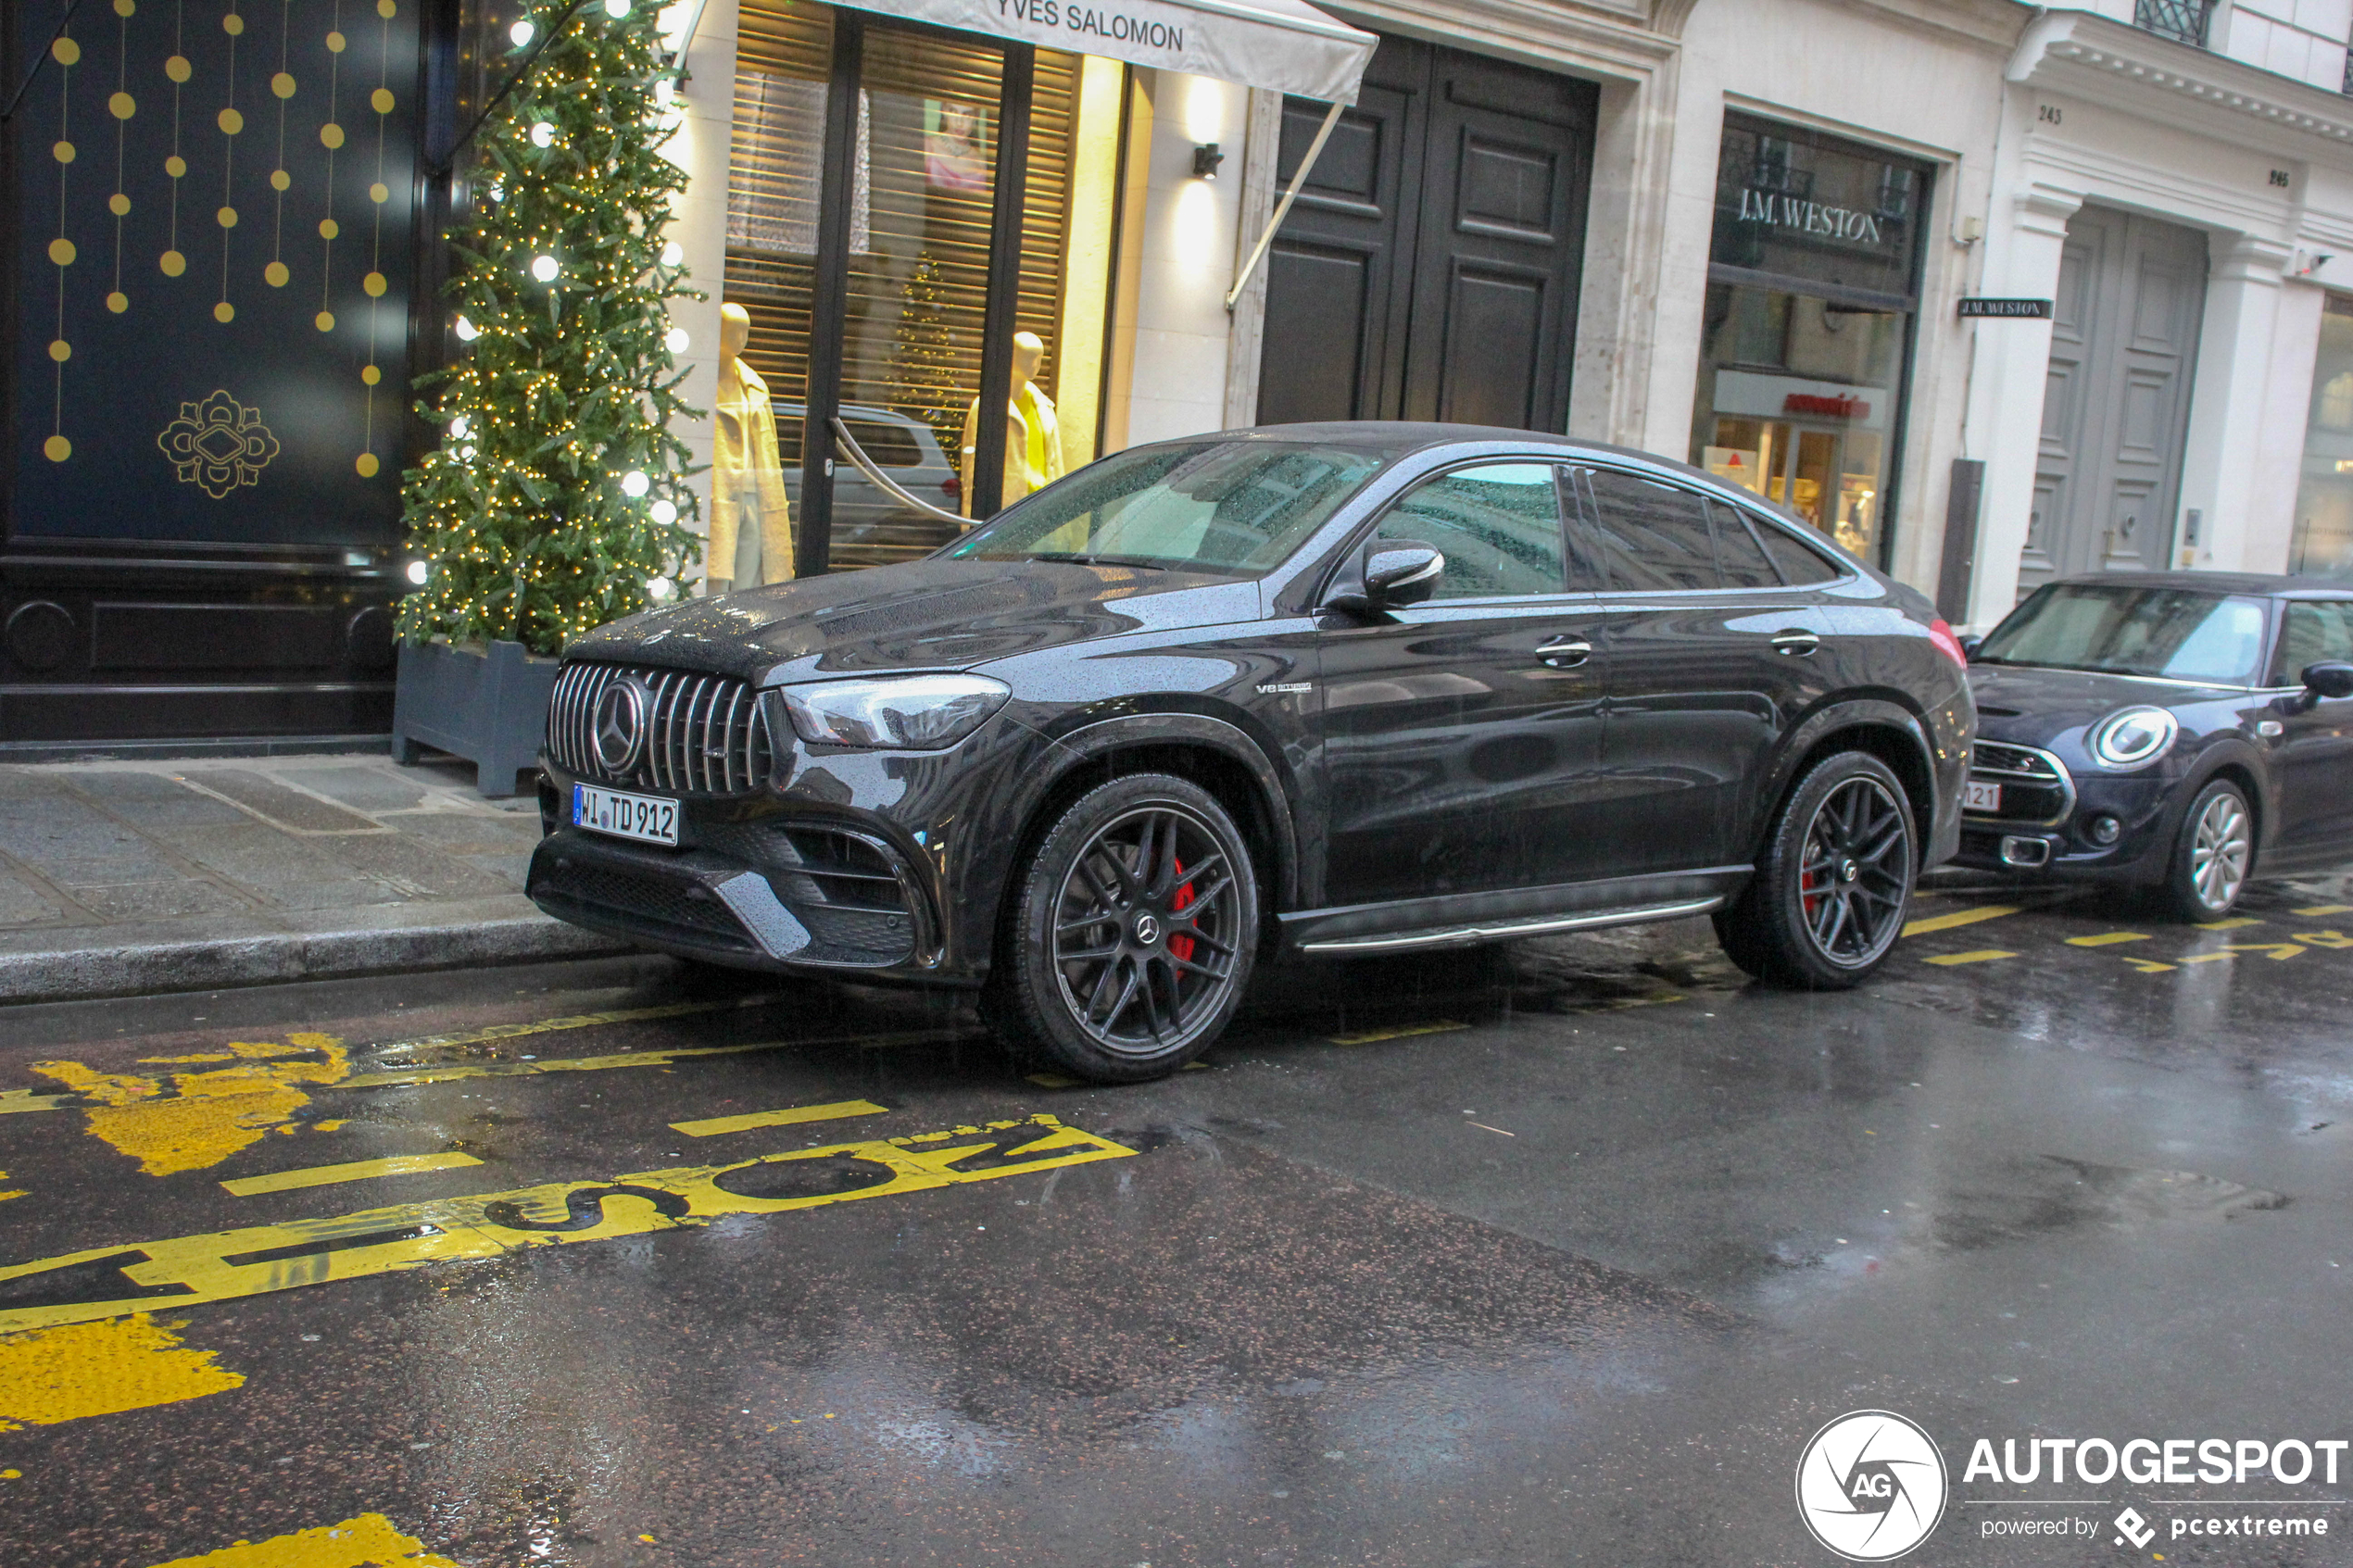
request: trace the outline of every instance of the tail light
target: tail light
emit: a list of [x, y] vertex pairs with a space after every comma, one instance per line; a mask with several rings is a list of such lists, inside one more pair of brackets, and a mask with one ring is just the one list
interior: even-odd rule
[[1952, 629], [1946, 621], [1940, 618], [1931, 621], [1929, 630], [1930, 638], [1936, 647], [1957, 665], [1966, 671], [1969, 661], [1967, 656]]

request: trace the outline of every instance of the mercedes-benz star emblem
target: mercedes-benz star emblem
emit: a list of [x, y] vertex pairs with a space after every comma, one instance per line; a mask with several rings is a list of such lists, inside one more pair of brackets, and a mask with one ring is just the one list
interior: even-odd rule
[[612, 683], [598, 698], [594, 714], [592, 745], [598, 765], [610, 776], [624, 776], [638, 761], [645, 741], [646, 690], [635, 682], [623, 680]]
[[1134, 921], [1134, 936], [1139, 945], [1148, 947], [1156, 943], [1162, 935], [1159, 921], [1151, 913], [1141, 913]]

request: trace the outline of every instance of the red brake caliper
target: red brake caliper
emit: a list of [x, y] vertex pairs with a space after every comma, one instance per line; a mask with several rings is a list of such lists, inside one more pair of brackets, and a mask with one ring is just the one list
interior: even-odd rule
[[1818, 911], [1827, 879], [1826, 872], [1809, 872], [1801, 875], [1801, 902], [1805, 916], [1810, 922]]
[[[1192, 960], [1194, 942], [1190, 936], [1171, 936], [1168, 945], [1170, 954], [1178, 960], [1189, 962]], [[1172, 905], [1174, 910], [1182, 911], [1195, 900], [1193, 892], [1188, 880], [1177, 887]], [[1176, 872], [1181, 876], [1185, 871], [1180, 859], [1175, 861]]]

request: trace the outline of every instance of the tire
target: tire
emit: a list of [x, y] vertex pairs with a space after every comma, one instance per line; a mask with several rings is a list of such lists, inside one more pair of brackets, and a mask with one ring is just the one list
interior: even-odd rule
[[1851, 751], [1827, 757], [1808, 771], [1788, 795], [1773, 824], [1757, 872], [1734, 903], [1714, 915], [1715, 929], [1727, 954], [1742, 970], [1768, 984], [1808, 990], [1849, 989], [1884, 963], [1900, 934], [1919, 861], [1913, 814], [1906, 791], [1889, 767], [1869, 753]]
[[1171, 774], [1147, 773], [1122, 777], [1086, 793], [1060, 814], [1017, 876], [986, 1000], [991, 1022], [1017, 1057], [1100, 1083], [1138, 1083], [1166, 1076], [1204, 1052], [1228, 1026], [1248, 985], [1259, 939], [1259, 892], [1255, 870], [1243, 837], [1225, 809], [1204, 789]]
[[2183, 922], [2200, 922], [2221, 919], [2237, 904], [2252, 869], [2255, 850], [2254, 820], [2242, 789], [2228, 780], [2217, 779], [2207, 784], [2195, 798], [2183, 819], [2161, 892], [2168, 912]]

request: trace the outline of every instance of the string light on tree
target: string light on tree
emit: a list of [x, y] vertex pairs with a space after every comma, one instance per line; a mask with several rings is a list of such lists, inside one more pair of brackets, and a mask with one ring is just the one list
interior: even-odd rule
[[673, 327], [665, 336], [665, 342], [673, 356], [684, 354], [690, 346], [691, 339], [687, 332], [682, 327]]
[[535, 35], [535, 25], [527, 19], [513, 24], [510, 31], [510, 35], [515, 49], [527, 48]]
[[630, 470], [621, 479], [621, 488], [625, 495], [634, 499], [645, 496], [649, 487], [648, 476], [643, 470]]
[[541, 255], [533, 259], [529, 270], [533, 278], [542, 283], [552, 283], [559, 276], [560, 269], [558, 262], [552, 256]]

